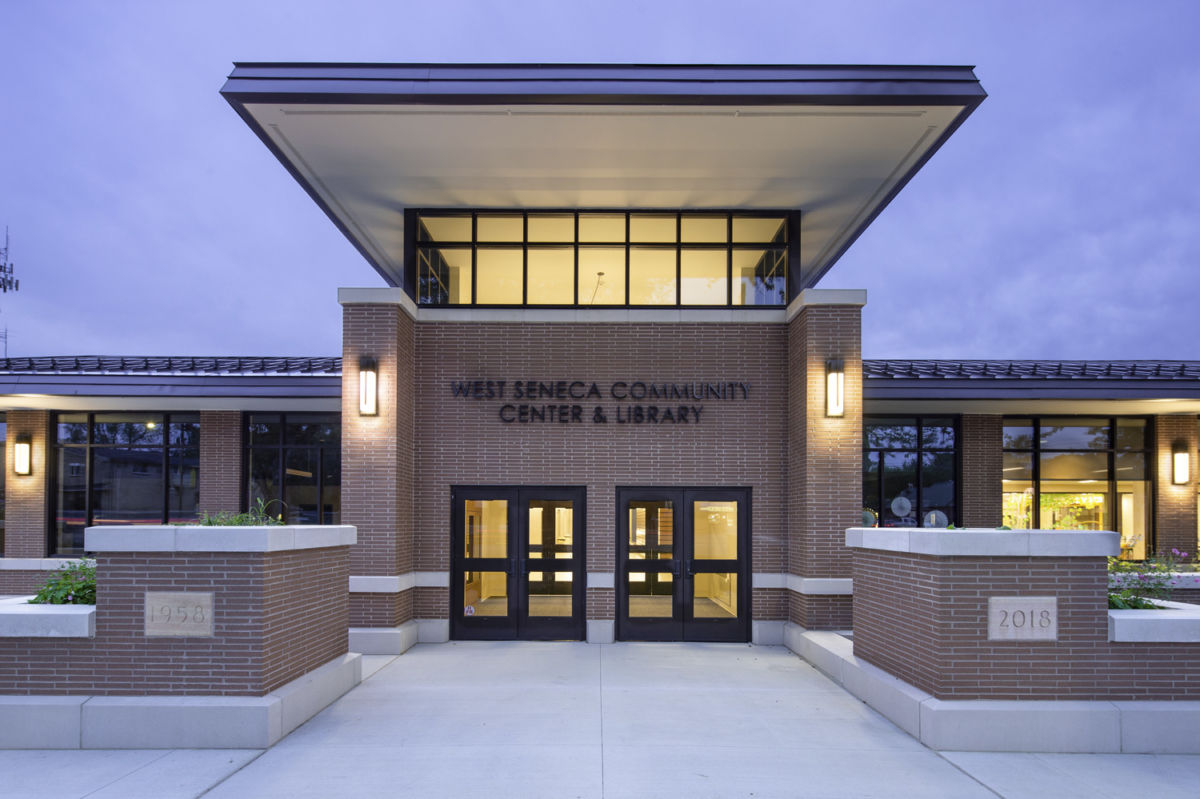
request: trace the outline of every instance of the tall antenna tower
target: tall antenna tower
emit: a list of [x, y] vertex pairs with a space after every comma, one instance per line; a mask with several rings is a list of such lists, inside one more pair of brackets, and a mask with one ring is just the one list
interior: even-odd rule
[[[19, 290], [19, 281], [14, 276], [15, 266], [9, 259], [9, 233], [6, 225], [4, 245], [0, 250], [0, 292], [6, 294], [10, 291], [15, 292]], [[0, 341], [3, 341], [4, 357], [8, 357], [7, 347], [8, 341], [8, 331], [6, 325], [0, 335]]]

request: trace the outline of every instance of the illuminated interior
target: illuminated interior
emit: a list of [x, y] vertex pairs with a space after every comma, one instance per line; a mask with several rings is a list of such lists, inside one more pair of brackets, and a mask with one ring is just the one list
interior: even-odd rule
[[[508, 500], [467, 500], [464, 504], [464, 528], [465, 557], [470, 558], [507, 558], [508, 514]], [[464, 574], [463, 608], [465, 616], [508, 616], [507, 574], [502, 571], [469, 571]]]
[[[629, 504], [629, 524], [628, 559], [633, 560], [672, 560], [674, 547], [674, 502], [665, 501], [636, 501]], [[630, 617], [645, 618], [673, 618], [674, 577], [670, 572], [632, 571], [628, 575], [628, 613]]]
[[[528, 517], [528, 559], [570, 559], [573, 554], [573, 508], [570, 500], [537, 500], [529, 502]], [[573, 573], [569, 571], [555, 571], [548, 568], [528, 573], [528, 615], [532, 617], [570, 617], [573, 612]]]

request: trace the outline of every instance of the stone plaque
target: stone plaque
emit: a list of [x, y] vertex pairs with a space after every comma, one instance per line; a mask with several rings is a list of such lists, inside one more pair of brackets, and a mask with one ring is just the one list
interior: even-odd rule
[[1047, 641], [1057, 641], [1057, 598], [1052, 596], [1035, 597], [988, 597], [988, 640]]
[[144, 634], [148, 637], [211, 637], [213, 633], [213, 594], [209, 592], [147, 592], [145, 594], [145, 621]]

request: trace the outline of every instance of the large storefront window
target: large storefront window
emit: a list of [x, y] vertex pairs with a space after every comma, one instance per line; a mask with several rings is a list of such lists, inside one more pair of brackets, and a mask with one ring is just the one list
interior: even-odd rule
[[257, 508], [260, 499], [271, 515], [281, 515], [290, 524], [338, 524], [340, 520], [340, 418], [339, 414], [305, 413], [279, 414], [253, 413], [247, 416], [246, 449], [246, 500], [248, 508]]
[[1152, 549], [1149, 539], [1150, 483], [1148, 468], [1149, 424], [1141, 418], [1067, 417], [1063, 418], [1006, 418], [1003, 430], [1003, 523], [1015, 529], [1062, 529], [1115, 530], [1121, 533], [1121, 558], [1143, 560]]
[[56, 415], [52, 497], [56, 505], [52, 549], [59, 555], [82, 554], [85, 528], [91, 525], [182, 523], [196, 519], [199, 476], [199, 414], [95, 413], [61, 413]]
[[886, 527], [944, 527], [957, 522], [957, 489], [956, 420], [952, 417], [867, 417], [864, 421], [863, 485], [864, 522]]
[[6, 449], [7, 434], [6, 425], [6, 415], [0, 411], [0, 557], [5, 556], [5, 530], [6, 508], [6, 478], [7, 472]]
[[421, 305], [644, 306], [781, 306], [785, 304], [788, 255], [788, 215], [781, 213], [471, 212], [428, 212], [410, 215], [416, 265], [415, 290]]

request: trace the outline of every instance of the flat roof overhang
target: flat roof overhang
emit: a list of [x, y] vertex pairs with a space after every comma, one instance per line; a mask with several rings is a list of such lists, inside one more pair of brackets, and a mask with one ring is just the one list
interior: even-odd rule
[[881, 380], [866, 379], [864, 383], [864, 409], [869, 414], [998, 414], [1002, 415], [1045, 414], [1077, 415], [1100, 414], [1200, 414], [1200, 384], [1195, 381], [1150, 380], [1140, 381], [1098, 380], [1010, 380], [1004, 381], [903, 379]]
[[274, 375], [148, 375], [0, 374], [0, 410], [117, 411], [187, 411], [210, 410], [311, 411], [332, 412], [341, 410], [341, 375], [278, 376]]
[[238, 63], [220, 92], [390, 286], [403, 286], [404, 208], [799, 209], [802, 214], [799, 264], [793, 262], [793, 292], [813, 286], [986, 96], [971, 67], [882, 66], [494, 65]]

